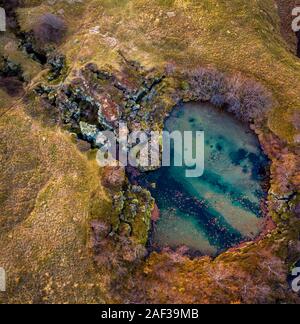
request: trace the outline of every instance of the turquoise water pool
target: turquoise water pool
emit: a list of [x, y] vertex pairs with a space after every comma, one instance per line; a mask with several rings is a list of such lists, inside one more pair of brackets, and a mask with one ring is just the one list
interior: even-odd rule
[[242, 124], [229, 114], [207, 104], [190, 103], [174, 109], [165, 123], [165, 130], [171, 131], [204, 131], [205, 137], [205, 170], [203, 176], [196, 178], [186, 178], [186, 167], [162, 167], [158, 170], [142, 175], [141, 182], [149, 188], [160, 210], [160, 218], [157, 222], [152, 237], [154, 247], [158, 248], [169, 247], [176, 248], [184, 245], [193, 251], [208, 255], [214, 255], [241, 242], [255, 238], [262, 231], [263, 221], [261, 205], [266, 195], [261, 185], [266, 178], [268, 161], [261, 149], [257, 138], [247, 125]]

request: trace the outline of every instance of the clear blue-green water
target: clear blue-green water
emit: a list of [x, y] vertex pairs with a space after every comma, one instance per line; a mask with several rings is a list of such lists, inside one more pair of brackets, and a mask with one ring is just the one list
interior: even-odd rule
[[157, 222], [152, 237], [154, 247], [161, 248], [168, 247], [175, 248], [186, 245], [191, 251], [196, 251], [202, 254], [214, 255], [247, 240], [253, 239], [261, 232], [263, 224], [263, 217], [261, 209], [261, 204], [265, 196], [261, 183], [266, 179], [266, 173], [268, 161], [261, 149], [257, 138], [254, 133], [249, 130], [248, 126], [241, 123], [229, 114], [207, 104], [190, 103], [175, 108], [165, 123], [165, 130], [172, 131], [204, 131], [205, 137], [205, 170], [203, 176], [196, 178], [186, 178], [186, 167], [163, 167], [158, 170], [143, 175], [141, 181], [149, 188], [160, 210], [160, 218]]

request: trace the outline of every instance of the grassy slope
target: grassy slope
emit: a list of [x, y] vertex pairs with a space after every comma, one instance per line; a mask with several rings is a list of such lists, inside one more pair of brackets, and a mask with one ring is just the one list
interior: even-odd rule
[[[199, 65], [213, 64], [221, 70], [233, 73], [239, 71], [264, 83], [274, 94], [279, 104], [269, 116], [269, 126], [279, 137], [293, 143], [295, 132], [291, 122], [291, 116], [300, 106], [300, 61], [291, 54], [280, 36], [279, 21], [273, 0], [228, 1], [140, 0], [125, 1], [117, 0], [95, 0], [85, 1], [85, 6], [61, 1], [50, 7], [46, 1], [26, 1], [33, 7], [19, 10], [21, 24], [24, 29], [29, 29], [35, 17], [44, 12], [58, 12], [62, 7], [69, 26], [68, 40], [59, 49], [66, 54], [71, 71], [92, 60], [101, 66], [121, 67], [122, 61], [116, 50], [122, 50], [128, 58], [137, 60], [147, 67], [161, 67], [167, 62], [174, 62], [182, 68], [193, 68]], [[91, 255], [86, 247], [86, 236], [91, 195], [96, 191], [100, 197], [106, 197], [100, 187], [97, 167], [78, 151], [68, 136], [57, 129], [48, 129], [25, 114], [22, 105], [17, 105], [13, 111], [0, 119], [1, 132], [6, 140], [0, 144], [1, 160], [5, 167], [1, 167], [1, 214], [11, 217], [11, 222], [1, 229], [0, 252], [0, 263], [8, 270], [10, 289], [7, 295], [0, 295], [0, 301], [7, 301], [6, 296], [12, 296], [9, 301], [90, 302], [105, 300], [107, 275], [98, 274], [93, 267]], [[173, 267], [172, 278], [168, 277], [159, 296], [155, 288], [164, 280], [162, 276], [149, 276], [148, 297], [150, 301], [202, 301], [213, 301], [210, 290], [199, 295], [185, 279], [195, 282], [203, 280], [198, 289], [204, 288], [212, 280], [216, 283], [218, 279], [203, 279], [217, 267], [222, 273], [222, 263], [205, 261], [188, 262]], [[168, 257], [154, 255], [143, 272], [152, 274], [157, 262], [168, 263]], [[233, 256], [235, 264], [233, 271], [243, 273], [238, 263], [243, 257], [239, 254]], [[232, 290], [223, 300], [234, 301], [233, 290], [237, 289], [234, 284]], [[100, 25], [100, 34], [90, 34], [89, 29]], [[32, 71], [30, 60], [23, 64], [25, 70]], [[116, 39], [118, 45], [112, 48], [110, 36]], [[176, 12], [176, 17], [168, 18], [167, 12]], [[260, 257], [250, 256], [251, 264]], [[249, 276], [242, 274], [243, 280], [249, 280]], [[233, 276], [230, 282], [238, 282]]]
[[291, 26], [292, 22], [295, 17], [291, 15], [293, 8], [298, 7], [300, 6], [300, 1], [298, 0], [276, 0], [278, 7], [279, 14], [281, 21], [281, 31], [284, 38], [290, 46], [293, 53], [296, 53], [297, 43], [297, 38], [294, 31], [292, 30]]
[[8, 276], [8, 293], [0, 295], [0, 300], [5, 301], [9, 295], [9, 302], [57, 302], [61, 301], [78, 302], [103, 302], [103, 278], [94, 272], [92, 257], [87, 249], [89, 208], [91, 195], [95, 192], [102, 197], [104, 203], [106, 197], [100, 186], [100, 179], [98, 167], [81, 154], [71, 140], [70, 136], [57, 129], [45, 129], [24, 114], [20, 105], [11, 113], [4, 116], [0, 121], [0, 126], [2, 139], [0, 147], [1, 157], [1, 213], [0, 264], [6, 269]]
[[[132, 1], [120, 0], [91, 0], [83, 6], [79, 4], [69, 5], [65, 3], [58, 3], [53, 6], [42, 5], [31, 10], [29, 16], [26, 8], [21, 16], [25, 28], [29, 29], [33, 21], [32, 17], [48, 11], [57, 12], [62, 8], [70, 26], [70, 36], [68, 42], [62, 46], [62, 51], [68, 54], [69, 61], [74, 68], [87, 62], [94, 61], [101, 65], [110, 65], [117, 67], [121, 61], [116, 50], [123, 50], [129, 58], [138, 60], [144, 65], [150, 67], [163, 65], [167, 62], [176, 62], [181, 68], [192, 68], [198, 65], [212, 64], [221, 70], [234, 73], [238, 71], [248, 76], [255, 78], [266, 85], [273, 93], [279, 104], [270, 115], [269, 126], [277, 135], [291, 143], [294, 141], [295, 131], [291, 123], [291, 117], [295, 111], [300, 109], [300, 62], [289, 50], [280, 33], [280, 24], [274, 0], [253, 0], [249, 1], [237, 0], [232, 1], [216, 0], [195, 1], [191, 0], [164, 0], [154, 1], [136, 0]], [[89, 30], [98, 25], [100, 29], [100, 34], [90, 34]], [[115, 38], [118, 42], [116, 46], [110, 48], [109, 37]], [[167, 12], [175, 12], [176, 16], [171, 18], [167, 16]], [[67, 9], [72, 7], [71, 11]]]
[[[120, 49], [126, 52], [128, 57], [136, 59], [146, 66], [150, 67], [162, 65], [171, 60], [183, 68], [188, 68], [206, 64], [212, 64], [222, 70], [233, 73], [238, 71], [255, 78], [266, 85], [274, 94], [279, 104], [270, 115], [269, 126], [280, 137], [292, 143], [295, 135], [291, 122], [291, 117], [294, 111], [300, 109], [300, 61], [292, 55], [280, 34], [280, 26], [274, 1], [270, 0], [264, 1], [219, 1], [214, 0], [204, 1], [156, 1], [154, 5], [153, 1], [101, 1], [93, 0], [86, 12], [85, 28], [72, 38], [80, 39], [85, 38], [86, 47], [81, 49], [80, 56], [82, 62], [91, 60], [98, 61], [101, 65], [108, 64], [115, 64], [116, 50]], [[107, 35], [117, 39], [118, 43], [117, 48], [111, 49], [106, 43], [107, 39], [101, 35]], [[87, 29], [100, 25], [100, 35], [86, 35]], [[176, 17], [169, 19], [166, 13], [171, 11], [176, 13]], [[72, 45], [72, 40], [63, 48], [67, 53]]]

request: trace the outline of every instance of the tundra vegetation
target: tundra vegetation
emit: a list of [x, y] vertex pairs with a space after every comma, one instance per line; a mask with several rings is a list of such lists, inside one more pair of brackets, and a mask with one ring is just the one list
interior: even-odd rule
[[[0, 154], [1, 160], [0, 181], [0, 266], [7, 270], [7, 293], [0, 293], [0, 302], [33, 303], [84, 302], [227, 303], [274, 303], [299, 302], [299, 298], [290, 288], [287, 279], [291, 269], [300, 258], [300, 216], [300, 148], [299, 116], [300, 106], [300, 65], [289, 38], [283, 37], [278, 5], [272, 0], [209, 0], [204, 1], [182, 0], [99, 0], [73, 1], [24, 0], [4, 2], [9, 8], [9, 31], [0, 34]], [[251, 126], [271, 162], [266, 230], [258, 239], [230, 250], [213, 259], [207, 256], [190, 258], [183, 247], [174, 252], [168, 249], [148, 254], [146, 246], [155, 204], [148, 191], [129, 182], [126, 173], [118, 168], [99, 168], [95, 160], [94, 134], [98, 129], [117, 129], [120, 118], [126, 120], [131, 129], [162, 130], [164, 119], [178, 101], [207, 100], [221, 109], [226, 109]]]

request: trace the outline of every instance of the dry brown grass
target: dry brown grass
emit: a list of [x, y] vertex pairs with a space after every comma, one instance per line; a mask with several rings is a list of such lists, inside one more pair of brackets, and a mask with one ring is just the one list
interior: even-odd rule
[[[8, 292], [0, 295], [0, 302], [22, 302], [26, 303], [35, 302], [102, 302], [104, 297], [103, 292], [105, 285], [100, 274], [95, 271], [87, 244], [87, 232], [89, 228], [89, 209], [91, 196], [96, 192], [102, 195], [103, 203], [107, 198], [100, 185], [99, 169], [94, 161], [90, 161], [77, 150], [76, 146], [72, 144], [70, 136], [57, 129], [45, 129], [26, 115], [20, 106], [0, 119], [0, 126], [2, 137], [0, 148], [1, 164], [1, 205], [0, 264], [6, 269], [8, 276]], [[101, 210], [100, 205], [99, 214], [105, 215]]]

